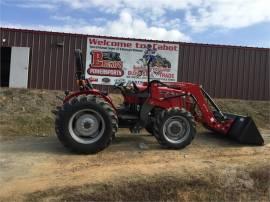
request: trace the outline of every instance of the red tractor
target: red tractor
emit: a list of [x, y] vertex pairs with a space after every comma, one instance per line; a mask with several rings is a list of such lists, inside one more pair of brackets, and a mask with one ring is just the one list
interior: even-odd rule
[[[82, 54], [80, 50], [75, 50], [76, 62], [77, 69], [76, 74], [79, 90], [71, 93], [66, 90], [62, 106], [60, 106], [53, 112], [56, 114], [55, 127], [57, 136], [64, 146], [73, 151], [79, 153], [95, 153], [100, 151], [109, 146], [116, 133], [119, 128], [128, 128], [133, 132], [138, 132], [144, 128], [156, 138], [159, 144], [167, 148], [178, 149], [183, 148], [191, 143], [196, 134], [196, 122], [200, 122], [208, 129], [215, 132], [232, 138], [243, 144], [263, 145], [264, 141], [254, 122], [251, 117], [241, 116], [222, 112], [200, 85], [185, 82], [165, 83], [158, 80], [152, 80], [148, 77], [148, 81], [138, 86], [134, 81], [130, 84], [121, 83], [115, 86], [122, 93], [124, 100], [123, 104], [117, 108], [113, 103], [111, 98], [105, 93], [93, 88], [91, 82], [85, 78], [84, 74], [85, 70], [82, 61]], [[150, 70], [151, 57], [149, 57], [148, 65], [148, 76]]]

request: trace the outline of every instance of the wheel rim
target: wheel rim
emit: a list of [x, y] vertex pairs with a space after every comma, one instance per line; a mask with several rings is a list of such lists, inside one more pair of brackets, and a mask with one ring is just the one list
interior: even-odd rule
[[167, 141], [175, 144], [176, 143], [180, 143], [186, 140], [190, 132], [190, 126], [189, 122], [185, 117], [181, 116], [174, 116], [169, 118], [164, 122], [163, 127], [163, 132], [164, 136]]
[[101, 138], [105, 130], [105, 122], [103, 118], [100, 114], [93, 110], [89, 109], [83, 109], [73, 114], [69, 121], [68, 128], [70, 134], [74, 140], [80, 143], [85, 144], [90, 144], [95, 142]]

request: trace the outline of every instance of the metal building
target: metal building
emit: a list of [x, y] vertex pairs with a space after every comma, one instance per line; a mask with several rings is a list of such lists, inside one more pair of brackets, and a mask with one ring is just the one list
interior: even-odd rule
[[[1, 28], [0, 33], [1, 43], [1, 86], [20, 87], [43, 89], [55, 89], [60, 90], [73, 89], [77, 88], [74, 78], [75, 70], [74, 49], [82, 49], [85, 58], [87, 46], [86, 40], [89, 35], [74, 34], [5, 28]], [[216, 45], [176, 42], [179, 43], [178, 81], [187, 81], [202, 84], [212, 97], [225, 98], [230, 98], [256, 100], [270, 100], [270, 48], [260, 48]], [[103, 37], [101, 38], [116, 39], [137, 40], [139, 39], [133, 39], [109, 37]], [[97, 38], [102, 36], [93, 36]], [[147, 40], [138, 40], [142, 42]], [[111, 89], [103, 86], [106, 89]]]

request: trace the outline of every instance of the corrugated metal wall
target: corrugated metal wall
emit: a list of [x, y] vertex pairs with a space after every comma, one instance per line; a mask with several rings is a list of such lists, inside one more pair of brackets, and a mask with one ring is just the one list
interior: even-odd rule
[[213, 97], [246, 99], [269, 100], [270, 98], [269, 92], [270, 88], [269, 78], [270, 78], [269, 72], [270, 66], [269, 62], [270, 60], [270, 49], [227, 46], [202, 45], [196, 44], [180, 44], [179, 61], [179, 66], [178, 79], [181, 81], [188, 81], [202, 84], [203, 86]]
[[[0, 45], [9, 47], [16, 46], [27, 47], [31, 47], [30, 57], [30, 61], [28, 85], [29, 88], [48, 89], [62, 89], [60, 90], [69, 89], [76, 89], [76, 83], [74, 79], [75, 71], [75, 66], [74, 49], [82, 49], [84, 55], [86, 52], [86, 38], [84, 35], [66, 34], [53, 33], [47, 32], [33, 31], [21, 30], [1, 29], [1, 39], [5, 38], [6, 42]], [[59, 43], [63, 43], [65, 45], [63, 47], [56, 45]]]
[[[180, 43], [179, 56], [178, 80], [199, 83], [214, 97], [260, 100], [270, 100], [270, 83], [269, 79], [270, 59], [270, 49], [262, 48], [253, 48], [230, 46], [211, 45], [187, 43]], [[75, 70], [74, 49], [81, 48], [85, 59], [87, 35], [71, 34], [24, 30], [1, 28], [0, 35], [1, 39], [5, 38], [6, 42], [1, 41], [1, 45], [6, 47], [17, 46], [31, 47], [28, 88], [50, 89], [77, 89], [74, 78]], [[109, 89], [111, 88], [103, 85], [102, 89]], [[63, 42], [63, 47], [56, 45]]]

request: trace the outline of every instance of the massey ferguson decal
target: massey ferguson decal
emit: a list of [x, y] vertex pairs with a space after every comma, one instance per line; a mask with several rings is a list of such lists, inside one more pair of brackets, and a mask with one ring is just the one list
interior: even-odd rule
[[[86, 65], [87, 63], [86, 74], [87, 78], [91, 77], [94, 84], [113, 85], [121, 81], [125, 82], [134, 81], [138, 83], [146, 81], [147, 77], [147, 53], [148, 55], [150, 50], [153, 58], [150, 68], [150, 79], [156, 79], [167, 82], [172, 82], [177, 81], [178, 57], [179, 45], [172, 43], [163, 43], [149, 42], [110, 39], [94, 38], [88, 38]], [[103, 78], [107, 78], [109, 77], [105, 83]]]

